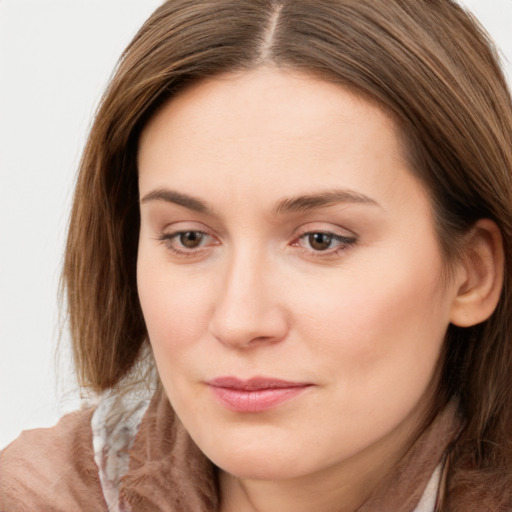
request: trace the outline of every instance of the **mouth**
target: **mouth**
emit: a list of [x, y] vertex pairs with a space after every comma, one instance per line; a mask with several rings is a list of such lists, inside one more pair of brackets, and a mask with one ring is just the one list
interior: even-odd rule
[[284, 402], [293, 398], [299, 395], [312, 386], [310, 383], [286, 381], [285, 380], [263, 377], [256, 377], [246, 380], [239, 379], [235, 377], [220, 377], [209, 381], [206, 383], [217, 400], [224, 406], [232, 411], [242, 413], [258, 413], [276, 407]]

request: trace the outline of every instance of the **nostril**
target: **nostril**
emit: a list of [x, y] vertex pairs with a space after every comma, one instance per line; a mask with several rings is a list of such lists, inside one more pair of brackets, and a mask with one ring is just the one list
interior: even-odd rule
[[276, 342], [284, 338], [288, 329], [284, 305], [276, 294], [268, 273], [264, 272], [264, 256], [256, 250], [245, 250], [241, 253], [236, 251], [224, 269], [226, 273], [219, 277], [218, 292], [211, 314], [209, 330], [213, 337], [226, 346], [239, 348], [257, 346]]
[[236, 348], [243, 348], [275, 343], [283, 339], [286, 335], [288, 329], [286, 320], [279, 310], [261, 312], [258, 314], [239, 316], [235, 318], [224, 316], [219, 312], [213, 317], [210, 327], [210, 331], [215, 339], [224, 345]]

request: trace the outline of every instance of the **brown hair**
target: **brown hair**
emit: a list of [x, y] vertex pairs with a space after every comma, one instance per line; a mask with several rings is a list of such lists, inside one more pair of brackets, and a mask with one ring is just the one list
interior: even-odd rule
[[[78, 374], [82, 385], [99, 391], [114, 387], [134, 367], [147, 336], [136, 289], [136, 265], [139, 222], [136, 156], [139, 136], [146, 122], [165, 101], [193, 82], [229, 71], [249, 69], [264, 64], [301, 69], [370, 96], [394, 114], [406, 138], [414, 171], [431, 193], [440, 241], [448, 260], [457, 256], [458, 240], [479, 217], [495, 220], [503, 235], [506, 261], [512, 261], [512, 103], [493, 45], [473, 17], [450, 0], [173, 0], [164, 3], [148, 20], [125, 51], [100, 106], [82, 158], [69, 229], [64, 272], [72, 337]], [[464, 500], [490, 485], [504, 499], [510, 499], [512, 467], [512, 320], [511, 316], [512, 276], [507, 267], [501, 299], [491, 319], [467, 330], [450, 326], [445, 345], [444, 364], [438, 406], [457, 393], [468, 422], [456, 452], [452, 489], [458, 500], [456, 510], [465, 510]]]

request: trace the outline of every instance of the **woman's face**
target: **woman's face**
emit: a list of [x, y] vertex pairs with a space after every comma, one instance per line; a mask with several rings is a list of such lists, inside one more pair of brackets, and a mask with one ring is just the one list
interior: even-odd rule
[[426, 192], [407, 165], [394, 121], [378, 107], [338, 86], [298, 72], [266, 69], [227, 75], [195, 85], [164, 106], [142, 133], [138, 158], [141, 205], [141, 228], [138, 261], [138, 287], [143, 313], [163, 386], [180, 419], [201, 450], [220, 468], [240, 477], [270, 479], [298, 477], [359, 462], [370, 467], [400, 454], [423, 418], [431, 398], [434, 374], [457, 290], [443, 279], [443, 263]]

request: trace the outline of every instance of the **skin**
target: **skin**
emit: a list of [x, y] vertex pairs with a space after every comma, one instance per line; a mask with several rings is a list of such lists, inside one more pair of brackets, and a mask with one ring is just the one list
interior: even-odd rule
[[[295, 71], [260, 68], [253, 71], [226, 75], [197, 84], [169, 102], [150, 121], [142, 133], [138, 157], [141, 206], [141, 227], [138, 260], [138, 289], [149, 336], [164, 389], [182, 422], [201, 450], [220, 468], [223, 510], [252, 511], [354, 511], [408, 448], [431, 403], [435, 369], [461, 282], [455, 278], [447, 282], [428, 195], [403, 158], [398, 129], [389, 115], [375, 105], [338, 86]], [[303, 393], [259, 414], [230, 411], [215, 398], [206, 382], [221, 376], [251, 377], [264, 376], [311, 384]], [[286, 199], [337, 192], [326, 205], [295, 201], [295, 208], [286, 208]], [[330, 243], [328, 236], [310, 233], [333, 233]]]

